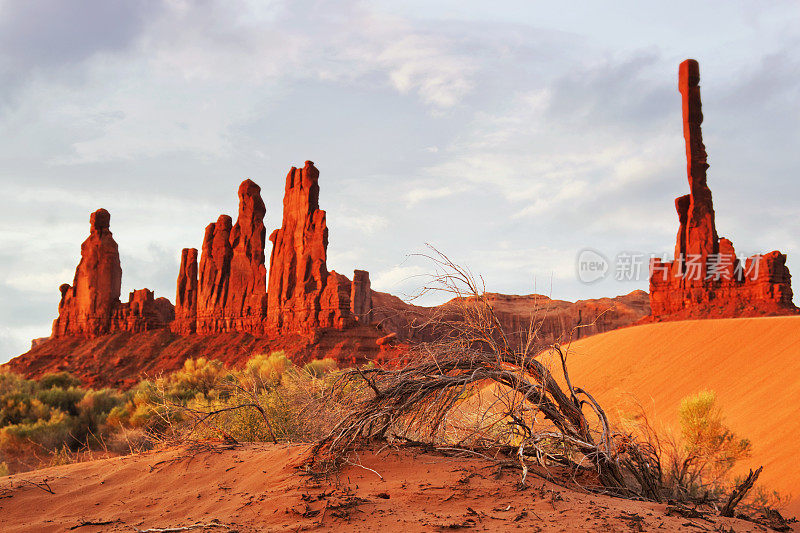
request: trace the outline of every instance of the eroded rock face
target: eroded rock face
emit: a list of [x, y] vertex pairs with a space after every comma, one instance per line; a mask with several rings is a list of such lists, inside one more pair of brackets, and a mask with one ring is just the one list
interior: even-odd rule
[[165, 297], [155, 298], [153, 291], [146, 288], [132, 291], [129, 295], [129, 301], [118, 306], [112, 317], [112, 332], [122, 331], [136, 333], [162, 328], [174, 321], [174, 307]]
[[199, 288], [197, 308], [197, 333], [209, 333], [229, 331], [225, 318], [225, 304], [228, 290], [230, 273], [230, 264], [233, 253], [230, 244], [230, 234], [232, 227], [231, 217], [227, 215], [221, 215], [216, 222], [208, 225], [205, 230], [201, 258], [199, 266]]
[[173, 332], [184, 335], [196, 333], [198, 289], [198, 250], [194, 248], [183, 248], [181, 256], [181, 260], [177, 282], [175, 309], [175, 320], [170, 326]]
[[172, 321], [174, 315], [172, 305], [164, 298], [155, 299], [151, 290], [143, 289], [131, 292], [127, 303], [120, 303], [121, 279], [122, 273], [117, 245], [110, 230], [110, 214], [104, 209], [99, 209], [90, 215], [90, 235], [81, 246], [81, 260], [77, 268], [72, 286], [64, 284], [60, 287], [61, 295], [58, 318], [54, 321], [52, 333], [54, 337], [73, 335], [92, 337], [120, 331], [139, 332], [162, 327]]
[[327, 270], [326, 261], [328, 234], [325, 211], [319, 210], [319, 172], [309, 160], [302, 169], [291, 168], [286, 178], [282, 226], [271, 234], [272, 248], [267, 296], [267, 329], [272, 332], [300, 331], [305, 332], [322, 327], [344, 328], [351, 322], [350, 305], [351, 282], [345, 277]]
[[[286, 178], [282, 225], [269, 236], [273, 244], [268, 279], [265, 264], [265, 206], [260, 194], [260, 187], [248, 179], [239, 186], [239, 212], [236, 224], [232, 225], [230, 216], [224, 215], [206, 228], [200, 261], [194, 331], [201, 334], [245, 332], [257, 335], [274, 335], [286, 333], [311, 333], [320, 328], [344, 329], [360, 321], [368, 325], [370, 319], [371, 301], [368, 272], [358, 270], [352, 283], [347, 277], [327, 270], [326, 260], [328, 235], [325, 212], [319, 209], [319, 172], [309, 160], [302, 169], [292, 168]], [[174, 331], [185, 334], [191, 332], [191, 312], [184, 314], [182, 299], [185, 267], [183, 259], [178, 282], [178, 313]]]
[[250, 180], [245, 180], [238, 189], [239, 211], [237, 221], [230, 234], [232, 254], [230, 269], [229, 289], [225, 305], [226, 313], [238, 319], [237, 330], [256, 332], [262, 331], [262, 323], [266, 309], [266, 277], [265, 254], [266, 231], [263, 221], [266, 211], [259, 186]]
[[652, 260], [650, 266], [650, 298], [652, 317], [656, 319], [752, 316], [797, 313], [797, 308], [792, 304], [791, 276], [785, 265], [786, 255], [776, 251], [739, 261], [731, 240], [718, 237], [711, 192], [707, 184], [707, 155], [702, 139], [701, 125], [703, 120], [700, 96], [698, 62], [690, 59], [681, 63], [679, 70], [679, 88], [682, 98], [683, 129], [686, 148], [687, 166], [690, 194], [677, 198], [675, 202], [679, 222], [674, 261]]

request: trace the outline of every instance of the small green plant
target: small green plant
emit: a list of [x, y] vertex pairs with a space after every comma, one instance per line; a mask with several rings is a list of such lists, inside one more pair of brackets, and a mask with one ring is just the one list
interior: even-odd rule
[[729, 472], [739, 460], [750, 456], [752, 448], [750, 441], [737, 435], [726, 426], [720, 409], [716, 402], [716, 394], [712, 391], [704, 390], [693, 396], [682, 399], [679, 411], [679, 419], [686, 456], [684, 472], [688, 477], [689, 481], [705, 485], [724, 481]]

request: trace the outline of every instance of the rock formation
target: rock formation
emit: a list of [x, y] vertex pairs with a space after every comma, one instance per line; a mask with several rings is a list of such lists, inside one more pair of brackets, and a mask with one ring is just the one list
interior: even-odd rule
[[221, 215], [216, 222], [207, 226], [203, 242], [199, 273], [199, 290], [197, 306], [197, 322], [196, 331], [203, 334], [236, 331], [259, 333], [263, 330], [263, 322], [266, 306], [266, 272], [264, 252], [266, 231], [264, 225], [265, 206], [260, 194], [260, 187], [250, 180], [245, 180], [239, 187], [239, 212], [236, 224], [232, 226], [232, 219], [227, 215]]
[[350, 298], [351, 306], [350, 311], [355, 320], [363, 324], [367, 324], [371, 323], [372, 317], [372, 293], [369, 272], [361, 270], [355, 270], [354, 273]]
[[181, 256], [181, 260], [177, 284], [175, 308], [175, 319], [171, 326], [172, 331], [179, 334], [188, 335], [196, 332], [198, 289], [198, 250], [194, 248], [183, 248]]
[[[537, 341], [542, 348], [557, 342], [565, 342], [631, 325], [650, 314], [649, 295], [644, 291], [638, 290], [621, 296], [572, 302], [551, 299], [543, 295], [512, 295], [493, 293], [484, 294], [501, 326], [511, 343], [524, 342], [524, 336], [531, 326], [537, 330]], [[411, 343], [430, 342], [452, 335], [462, 322], [465, 309], [472, 305], [469, 299], [457, 298], [434, 307], [423, 307], [410, 304], [391, 294], [372, 291], [373, 309], [371, 313], [373, 321], [380, 324], [382, 330], [396, 333], [398, 341]]]
[[211, 333], [227, 331], [224, 308], [228, 290], [232, 252], [230, 244], [230, 233], [232, 226], [231, 218], [227, 215], [221, 215], [215, 223], [211, 223], [206, 227], [202, 246], [201, 259], [199, 265], [199, 277], [197, 311], [197, 325], [196, 329], [198, 333]]
[[129, 292], [129, 302], [119, 304], [112, 315], [111, 332], [123, 331], [135, 333], [163, 328], [174, 320], [174, 307], [165, 297], [155, 298], [153, 291], [145, 288]]
[[681, 63], [679, 70], [679, 88], [682, 98], [683, 132], [686, 146], [687, 170], [690, 193], [675, 200], [679, 222], [674, 261], [652, 260], [650, 266], [650, 300], [652, 317], [656, 319], [669, 317], [680, 318], [726, 317], [797, 313], [797, 309], [792, 302], [791, 277], [785, 265], [786, 256], [777, 251], [739, 261], [730, 240], [718, 237], [711, 192], [707, 184], [707, 155], [702, 139], [701, 125], [703, 120], [699, 82], [699, 67], [697, 61], [689, 59]]
[[84, 334], [88, 336], [100, 335], [109, 332], [112, 314], [118, 305], [121, 288], [121, 269], [118, 248], [110, 230], [110, 213], [104, 209], [99, 209], [90, 215], [90, 236], [81, 244], [81, 259], [75, 273], [73, 285], [65, 284], [60, 286], [61, 296], [59, 307], [59, 315], [53, 325], [53, 335]]
[[81, 259], [77, 268], [72, 286], [64, 284], [60, 287], [61, 295], [58, 318], [54, 321], [52, 333], [54, 337], [73, 335], [92, 337], [119, 331], [138, 332], [163, 327], [173, 319], [172, 305], [164, 298], [155, 299], [153, 293], [146, 289], [131, 292], [128, 303], [119, 303], [122, 273], [117, 245], [110, 230], [110, 214], [104, 209], [99, 209], [90, 215], [90, 235], [81, 246]]
[[305, 332], [322, 327], [344, 328], [353, 321], [350, 311], [351, 282], [345, 277], [327, 270], [326, 261], [328, 234], [325, 211], [319, 210], [319, 172], [309, 160], [302, 169], [291, 168], [286, 178], [282, 226], [271, 234], [270, 239], [273, 245], [270, 261], [269, 283], [267, 293], [267, 329], [272, 332], [301, 331]]
[[262, 323], [266, 308], [266, 278], [265, 255], [266, 230], [263, 221], [266, 209], [260, 194], [261, 190], [259, 186], [250, 180], [245, 180], [238, 189], [239, 209], [237, 221], [231, 231], [230, 238], [232, 253], [230, 268], [229, 288], [225, 306], [226, 312], [238, 319], [237, 329], [241, 331], [258, 332], [262, 330]]

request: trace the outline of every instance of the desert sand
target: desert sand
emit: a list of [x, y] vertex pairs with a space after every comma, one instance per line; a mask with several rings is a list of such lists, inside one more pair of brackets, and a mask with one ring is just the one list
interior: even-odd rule
[[253, 444], [232, 447], [172, 448], [161, 451], [56, 467], [10, 476], [0, 481], [0, 530], [7, 532], [50, 532], [71, 530], [83, 533], [184, 527], [196, 524], [210, 525], [193, 531], [394, 531], [433, 531], [463, 529], [490, 531], [684, 531], [688, 530], [765, 531], [760, 526], [739, 520], [717, 517], [707, 520], [668, 515], [664, 504], [645, 503], [571, 491], [530, 474], [525, 489], [519, 489], [519, 470], [498, 471], [496, 464], [480, 459], [448, 457], [415, 449], [375, 448], [352, 459], [361, 466], [349, 466], [327, 479], [302, 475], [299, 467], [308, 453], [308, 446]]
[[713, 390], [730, 428], [753, 443], [753, 456], [743, 462], [753, 467], [765, 466], [759, 481], [765, 486], [795, 497], [787, 509], [793, 515], [800, 514], [800, 420], [800, 380], [800, 317], [784, 317], [696, 320], [640, 325], [581, 339], [570, 346], [568, 358], [570, 373], [573, 383], [588, 390], [606, 406], [610, 415], [632, 413], [636, 399], [644, 406], [651, 420], [676, 429], [678, 408], [682, 398], [702, 390]]

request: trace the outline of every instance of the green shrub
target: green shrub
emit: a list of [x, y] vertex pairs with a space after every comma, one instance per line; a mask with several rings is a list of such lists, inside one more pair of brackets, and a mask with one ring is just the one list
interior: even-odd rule
[[183, 368], [169, 375], [161, 381], [165, 387], [167, 395], [176, 399], [187, 400], [199, 394], [207, 395], [218, 387], [221, 379], [228, 373], [221, 362], [200, 357], [196, 359], [186, 359]]
[[45, 405], [64, 412], [72, 416], [78, 416], [78, 404], [83, 398], [87, 391], [84, 389], [80, 389], [73, 387], [66, 389], [59, 387], [53, 387], [40, 390], [37, 394], [37, 399]]
[[242, 373], [241, 380], [245, 387], [254, 387], [260, 389], [269, 389], [277, 387], [280, 383], [285, 372], [293, 367], [293, 363], [288, 358], [282, 350], [268, 354], [258, 354], [252, 357], [248, 360]]
[[33, 445], [47, 451], [55, 451], [66, 445], [72, 444], [76, 441], [71, 437], [75, 424], [74, 419], [62, 412], [56, 412], [47, 420], [41, 419], [33, 423], [10, 425], [0, 429], [0, 450], [10, 454], [20, 454]]
[[320, 378], [336, 370], [337, 370], [337, 364], [335, 360], [331, 359], [316, 359], [304, 365], [303, 369], [315, 378]]
[[716, 403], [715, 392], [706, 390], [682, 400], [679, 410], [679, 419], [686, 455], [696, 466], [695, 477], [712, 482], [723, 479], [733, 467], [737, 461], [750, 455], [752, 447], [749, 440], [741, 438], [731, 431], [725, 424], [720, 410]]
[[38, 386], [41, 389], [48, 389], [56, 387], [66, 389], [80, 387], [81, 383], [79, 379], [67, 372], [62, 371], [62, 372], [46, 374], [39, 379]]

